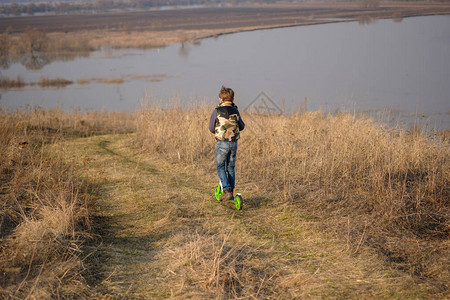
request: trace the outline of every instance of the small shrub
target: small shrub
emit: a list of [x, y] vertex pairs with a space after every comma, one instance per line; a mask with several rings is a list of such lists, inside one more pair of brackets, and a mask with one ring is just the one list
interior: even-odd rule
[[37, 30], [31, 29], [29, 29], [24, 32], [21, 36], [22, 50], [22, 52], [28, 52], [30, 53], [46, 51], [48, 48], [49, 39], [45, 33]]

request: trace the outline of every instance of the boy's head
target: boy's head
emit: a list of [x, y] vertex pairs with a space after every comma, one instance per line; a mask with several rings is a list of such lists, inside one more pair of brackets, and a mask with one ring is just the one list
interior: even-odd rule
[[228, 88], [224, 86], [222, 86], [219, 94], [219, 98], [220, 98], [222, 102], [233, 102], [234, 100], [234, 91], [230, 88]]

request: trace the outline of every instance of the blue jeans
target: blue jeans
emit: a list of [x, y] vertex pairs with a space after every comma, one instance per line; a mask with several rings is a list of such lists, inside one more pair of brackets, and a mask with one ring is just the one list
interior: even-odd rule
[[227, 190], [234, 189], [235, 185], [235, 167], [237, 148], [237, 142], [232, 142], [222, 141], [218, 140], [216, 146], [216, 165], [219, 178], [222, 185], [223, 190]]

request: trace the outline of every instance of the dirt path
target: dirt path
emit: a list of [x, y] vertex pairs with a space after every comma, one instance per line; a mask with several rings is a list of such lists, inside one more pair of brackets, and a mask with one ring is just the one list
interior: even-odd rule
[[277, 205], [276, 199], [267, 199], [262, 192], [244, 196], [246, 205], [243, 211], [237, 212], [219, 205], [213, 198], [213, 190], [217, 180], [215, 174], [207, 174], [189, 167], [168, 162], [159, 155], [143, 152], [133, 146], [135, 135], [106, 135], [65, 141], [67, 158], [79, 167], [80, 175], [97, 186], [96, 204], [94, 213], [95, 229], [98, 236], [94, 244], [86, 247], [86, 251], [93, 253], [86, 259], [90, 274], [90, 284], [96, 292], [89, 296], [105, 299], [106, 294], [118, 299], [209, 298], [359, 298], [426, 298], [423, 287], [403, 273], [391, 268], [372, 253], [364, 252], [356, 256], [349, 252], [345, 241], [319, 232], [310, 217], [290, 205]]

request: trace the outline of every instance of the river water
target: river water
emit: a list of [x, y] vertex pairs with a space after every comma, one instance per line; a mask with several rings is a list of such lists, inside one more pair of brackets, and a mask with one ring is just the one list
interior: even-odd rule
[[[42, 89], [37, 86], [28, 86], [23, 89], [1, 90], [0, 108], [11, 109], [33, 105], [45, 107], [59, 106], [65, 109], [134, 110], [142, 103], [149, 99], [156, 99], [164, 103], [174, 98], [182, 103], [202, 101], [215, 103], [221, 84], [235, 89], [237, 103], [241, 109], [263, 101], [285, 110], [297, 110], [301, 104], [303, 109], [331, 111], [387, 111], [407, 117], [419, 118], [430, 126], [440, 129], [450, 129], [450, 16], [409, 17], [402, 20], [379, 20], [373, 23], [363, 25], [357, 22], [346, 22], [245, 32], [206, 39], [196, 44], [173, 45], [165, 48], [146, 50], [127, 49], [98, 51], [87, 57], [81, 57], [67, 61], [57, 61], [32, 64], [33, 69], [27, 69], [23, 63], [14, 63], [1, 70], [2, 77], [16, 78], [19, 74], [26, 82], [38, 81], [41, 77], [70, 79], [75, 83], [62, 88], [52, 88]], [[104, 79], [123, 78], [123, 83], [105, 83]], [[265, 99], [255, 99], [263, 91]]]

